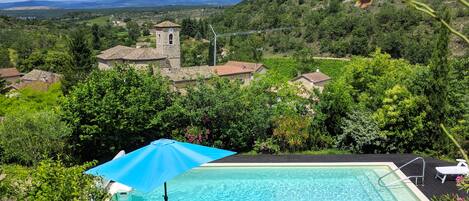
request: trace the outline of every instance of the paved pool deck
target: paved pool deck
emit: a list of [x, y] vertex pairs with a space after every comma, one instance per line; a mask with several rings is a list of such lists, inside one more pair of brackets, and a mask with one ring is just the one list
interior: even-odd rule
[[[336, 155], [299, 155], [293, 154], [291, 155], [235, 155], [216, 161], [216, 163], [296, 163], [315, 162], [319, 163], [336, 162], [393, 162], [396, 166], [400, 166], [419, 156], [410, 154], [358, 154]], [[430, 200], [434, 195], [451, 194], [458, 192], [454, 178], [449, 178], [443, 185], [440, 180], [434, 178], [436, 173], [435, 167], [442, 166], [454, 165], [457, 163], [451, 163], [427, 157], [425, 157], [426, 164], [425, 173], [425, 181], [424, 186], [419, 185], [418, 187]], [[417, 161], [414, 163], [409, 165], [402, 169], [402, 172], [408, 176], [411, 175], [419, 175], [421, 171], [421, 161]]]

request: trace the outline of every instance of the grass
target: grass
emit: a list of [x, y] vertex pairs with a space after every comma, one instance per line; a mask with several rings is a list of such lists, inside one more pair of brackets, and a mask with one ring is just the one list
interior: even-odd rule
[[109, 16], [100, 16], [102, 17], [98, 17], [90, 20], [88, 20], [84, 22], [88, 25], [91, 25], [96, 24], [102, 26], [102, 25], [106, 25], [108, 20], [109, 20]]
[[[297, 63], [294, 59], [290, 57], [285, 57], [274, 56], [268, 57], [263, 59], [263, 64], [267, 66], [271, 70], [277, 71], [281, 74], [290, 78], [296, 77], [297, 73]], [[312, 65], [311, 70], [312, 72], [319, 68], [319, 70], [334, 79], [339, 77], [344, 73], [345, 67], [349, 62], [349, 61], [336, 60], [316, 59], [314, 64]]]
[[[274, 155], [293, 155], [291, 154], [298, 155], [336, 155], [351, 154], [351, 152], [343, 150], [333, 149], [322, 149], [324, 150], [319, 150], [313, 151], [313, 150], [297, 152], [284, 152], [276, 154]], [[263, 155], [254, 151], [249, 151], [251, 152], [240, 153], [240, 155], [249, 155], [247, 156]]]

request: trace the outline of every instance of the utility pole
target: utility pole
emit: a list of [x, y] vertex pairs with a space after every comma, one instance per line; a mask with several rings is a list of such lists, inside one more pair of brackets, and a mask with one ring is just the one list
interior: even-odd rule
[[214, 35], [214, 39], [213, 54], [213, 66], [216, 66], [216, 62], [217, 52], [216, 53], [217, 47], [217, 37], [218, 37], [211, 24], [209, 26], [211, 29]]

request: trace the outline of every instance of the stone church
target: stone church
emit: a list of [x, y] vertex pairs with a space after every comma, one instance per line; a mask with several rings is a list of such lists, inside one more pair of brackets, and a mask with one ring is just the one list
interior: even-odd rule
[[252, 80], [255, 73], [265, 73], [267, 70], [263, 64], [246, 62], [230, 61], [223, 65], [215, 66], [205, 66], [181, 67], [180, 30], [182, 26], [169, 21], [165, 21], [158, 24], [154, 27], [156, 39], [156, 48], [152, 48], [144, 47], [136, 48], [119, 45], [103, 51], [97, 56], [99, 69], [104, 70], [112, 68], [116, 64], [126, 63], [138, 69], [146, 69], [150, 64], [158, 67], [160, 73], [164, 76], [168, 77], [176, 88], [182, 88], [192, 83], [201, 78], [206, 79], [216, 76], [225, 77], [229, 79], [237, 79], [247, 84]]

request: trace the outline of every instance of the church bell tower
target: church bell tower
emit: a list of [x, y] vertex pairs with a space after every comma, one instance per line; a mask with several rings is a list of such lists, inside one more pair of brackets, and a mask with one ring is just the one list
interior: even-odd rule
[[182, 26], [169, 21], [165, 21], [155, 25], [156, 33], [156, 50], [159, 55], [166, 56], [170, 62], [172, 68], [180, 68], [181, 64], [180, 59], [180, 38], [179, 33]]

